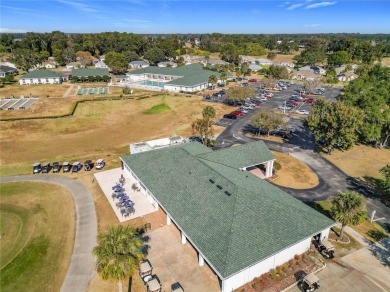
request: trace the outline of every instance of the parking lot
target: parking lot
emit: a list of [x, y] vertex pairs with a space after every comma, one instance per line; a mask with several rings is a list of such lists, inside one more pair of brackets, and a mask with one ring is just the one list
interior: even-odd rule
[[36, 102], [39, 99], [37, 98], [14, 98], [8, 99], [10, 98], [5, 98], [0, 100], [0, 109], [3, 110], [24, 110], [30, 108], [32, 104]]
[[[300, 114], [296, 114], [297, 109], [309, 112], [311, 110], [313, 103], [302, 102], [298, 102], [298, 106], [283, 111], [279, 108], [284, 105], [287, 100], [293, 95], [300, 95], [298, 91], [302, 88], [302, 84], [291, 84], [287, 89], [280, 91], [266, 91], [271, 93], [274, 95], [266, 101], [262, 102], [258, 107], [248, 111], [243, 117], [237, 117], [237, 119], [233, 119], [223, 118], [215, 122], [215, 125], [224, 127], [228, 127], [240, 120], [243, 119], [250, 121], [250, 117], [259, 109], [277, 110], [278, 111], [287, 113], [289, 128], [293, 130], [292, 139], [296, 138], [296, 136], [302, 134], [304, 138], [298, 140], [306, 140], [308, 135], [305, 131], [303, 124], [303, 121], [307, 115]], [[336, 88], [327, 86], [323, 86], [325, 90], [322, 95], [307, 95], [302, 97], [307, 98], [312, 98], [316, 99], [320, 97], [328, 100], [334, 102], [340, 94], [340, 88]], [[215, 94], [204, 100], [209, 102], [224, 103], [226, 100], [224, 94]], [[232, 106], [232, 112], [239, 109], [239, 105], [235, 106]], [[248, 86], [258, 87], [257, 83], [248, 83]], [[258, 95], [265, 91], [258, 89], [256, 91]]]

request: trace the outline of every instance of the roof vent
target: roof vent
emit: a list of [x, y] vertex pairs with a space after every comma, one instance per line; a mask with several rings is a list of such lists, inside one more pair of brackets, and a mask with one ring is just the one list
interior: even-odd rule
[[212, 179], [209, 179], [209, 181], [213, 184], [216, 182]]
[[218, 190], [219, 189], [222, 189], [223, 187], [221, 185], [217, 185]]
[[229, 196], [233, 195], [230, 193], [231, 192], [225, 191], [225, 194]]

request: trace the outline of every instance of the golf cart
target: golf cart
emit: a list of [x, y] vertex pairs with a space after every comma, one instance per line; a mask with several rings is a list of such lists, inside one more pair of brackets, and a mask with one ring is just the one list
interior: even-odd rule
[[321, 255], [328, 259], [333, 258], [334, 258], [335, 249], [333, 245], [327, 240], [322, 240], [317, 246], [318, 251], [322, 254]]
[[88, 171], [92, 170], [93, 166], [93, 164], [91, 160], [87, 160], [86, 162], [85, 160], [84, 166], [84, 170], [86, 171]]
[[48, 173], [50, 170], [51, 169], [50, 164], [49, 162], [46, 162], [42, 164], [42, 173]]
[[37, 163], [34, 163], [33, 168], [33, 174], [37, 174], [37, 173], [41, 172], [42, 168], [41, 169], [41, 165], [38, 161]]
[[103, 159], [98, 159], [96, 162], [96, 169], [100, 170], [101, 169], [105, 166], [105, 163]]
[[71, 170], [71, 166], [69, 162], [63, 162], [62, 168], [63, 166], [63, 172], [66, 173], [64, 172], [69, 172]]
[[57, 173], [59, 172], [61, 167], [59, 163], [60, 162], [54, 162], [52, 166], [53, 170], [53, 173]]
[[304, 292], [312, 292], [317, 289], [320, 288], [319, 279], [314, 273], [312, 273], [310, 274], [305, 276], [302, 280], [301, 287]]
[[78, 172], [82, 169], [82, 167], [81, 163], [77, 161], [76, 163], [75, 161], [72, 165], [72, 173], [75, 172], [77, 173]]

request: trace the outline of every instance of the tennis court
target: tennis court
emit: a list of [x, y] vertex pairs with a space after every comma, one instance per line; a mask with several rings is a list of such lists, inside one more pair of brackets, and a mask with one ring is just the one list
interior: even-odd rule
[[108, 87], [95, 87], [93, 88], [79, 88], [77, 91], [77, 95], [92, 95], [105, 94], [109, 94]]

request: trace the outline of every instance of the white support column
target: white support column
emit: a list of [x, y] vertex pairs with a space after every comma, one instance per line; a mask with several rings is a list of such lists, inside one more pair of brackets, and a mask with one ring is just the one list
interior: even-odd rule
[[171, 223], [171, 217], [170, 219], [169, 215], [167, 215], [167, 225], [170, 225]]
[[266, 173], [265, 175], [267, 178], [272, 176], [273, 170], [273, 159], [271, 162], [270, 160], [267, 164], [266, 169]]
[[204, 264], [204, 258], [200, 255], [202, 254], [198, 254], [198, 261], [200, 266], [203, 266]]
[[186, 244], [187, 240], [183, 232], [181, 234], [181, 240], [182, 244]]

